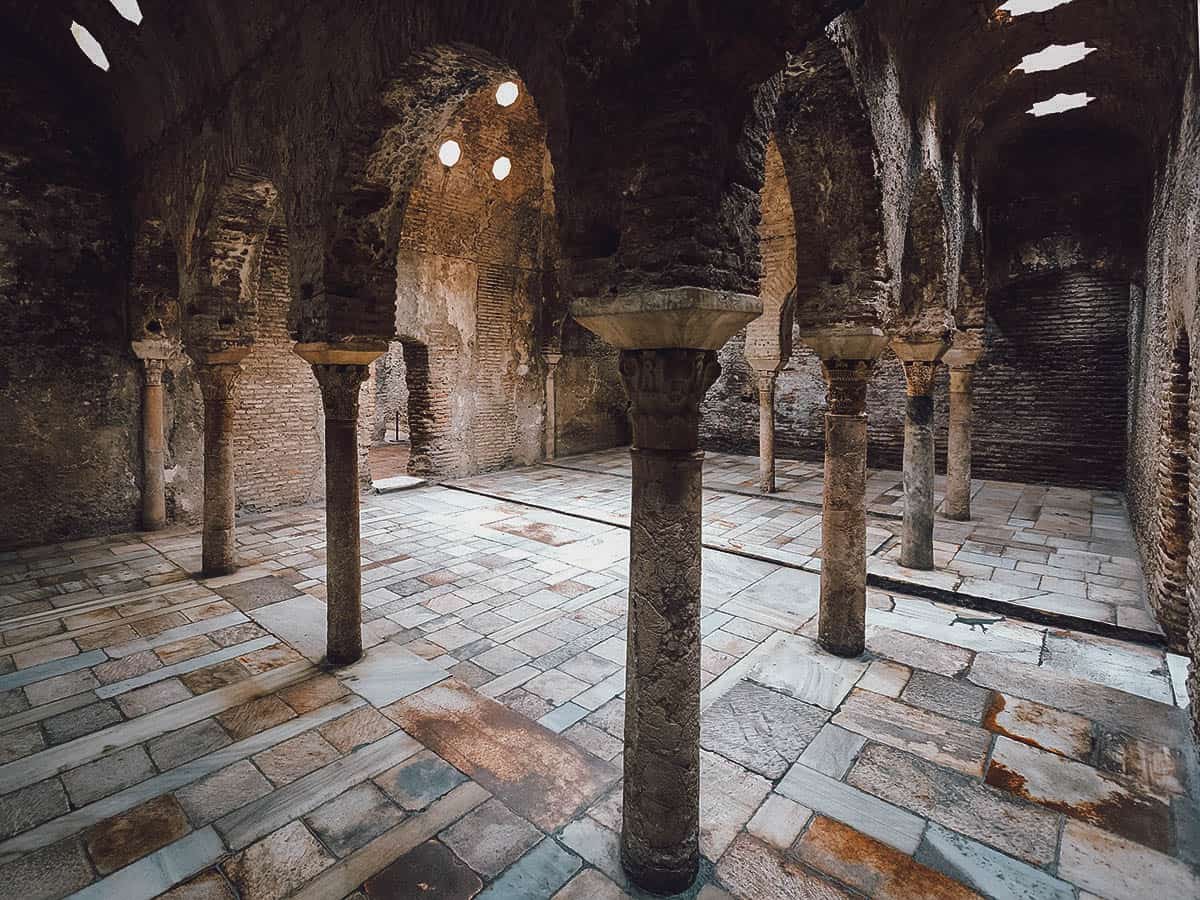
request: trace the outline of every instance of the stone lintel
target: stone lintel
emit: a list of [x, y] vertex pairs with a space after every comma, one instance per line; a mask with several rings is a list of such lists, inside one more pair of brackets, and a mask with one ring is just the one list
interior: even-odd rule
[[902, 362], [938, 362], [949, 348], [948, 335], [929, 335], [897, 336], [891, 340], [891, 349]]
[[177, 344], [165, 339], [149, 339], [147, 340], [135, 340], [130, 343], [134, 354], [143, 361], [154, 360], [167, 360], [173, 358], [178, 350]]
[[757, 376], [773, 376], [777, 375], [783, 365], [783, 360], [779, 356], [774, 357], [746, 356], [746, 362]]
[[335, 342], [296, 343], [293, 348], [294, 352], [307, 362], [314, 365], [368, 365], [387, 351], [387, 343], [383, 341], [367, 340]]
[[572, 304], [571, 311], [577, 322], [621, 350], [685, 349], [719, 350], [730, 337], [762, 313], [762, 302], [757, 296], [695, 287], [681, 287], [627, 293], [611, 297], [579, 299]]
[[560, 352], [543, 352], [542, 356], [544, 360], [549, 367], [556, 367], [561, 361], [564, 355]]
[[984, 355], [983, 334], [981, 330], [972, 329], [967, 331], [956, 331], [949, 350], [942, 356], [942, 362], [950, 368], [966, 368], [975, 365]]
[[874, 326], [833, 326], [800, 332], [800, 339], [815, 352], [822, 361], [876, 360], [888, 345], [888, 337], [882, 329]]

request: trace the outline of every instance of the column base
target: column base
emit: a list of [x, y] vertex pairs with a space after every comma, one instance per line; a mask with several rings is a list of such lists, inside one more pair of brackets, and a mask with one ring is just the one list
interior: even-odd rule
[[634, 883], [639, 887], [654, 894], [668, 896], [682, 893], [692, 886], [699, 872], [699, 852], [686, 861], [670, 860], [665, 853], [661, 860], [649, 861], [634, 860], [626, 847], [623, 834], [621, 843], [620, 858], [622, 867]]

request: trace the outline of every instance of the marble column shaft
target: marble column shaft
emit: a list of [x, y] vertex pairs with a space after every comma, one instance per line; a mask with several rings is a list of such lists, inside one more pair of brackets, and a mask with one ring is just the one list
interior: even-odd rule
[[142, 405], [143, 479], [142, 492], [142, 528], [147, 531], [159, 530], [166, 525], [165, 475], [164, 400], [162, 378], [166, 360], [159, 358], [143, 358], [144, 378]]
[[934, 566], [933, 546], [935, 455], [933, 414], [934, 404], [932, 393], [938, 361], [906, 360], [903, 364], [907, 387], [907, 394], [903, 467], [904, 504], [902, 530], [901, 565], [920, 570], [932, 570]]
[[546, 353], [544, 356], [547, 366], [545, 388], [546, 410], [545, 425], [545, 460], [554, 460], [556, 452], [556, 430], [557, 426], [556, 417], [556, 371], [563, 355], [555, 353]]
[[320, 388], [325, 412], [327, 639], [327, 660], [334, 665], [344, 665], [357, 661], [362, 655], [362, 606], [360, 532], [360, 500], [358, 422], [360, 388], [369, 376], [371, 366], [364, 364], [332, 364], [314, 363], [312, 367]]
[[207, 576], [229, 574], [236, 570], [234, 458], [232, 432], [237, 383], [243, 371], [241, 365], [235, 362], [197, 364], [195, 372], [204, 398], [205, 411], [204, 430], [204, 498], [202, 544], [203, 571]]
[[756, 376], [759, 402], [759, 445], [760, 491], [765, 494], [774, 493], [776, 489], [775, 472], [775, 404], [776, 374], [758, 372]]
[[697, 875], [699, 860], [699, 792], [701, 529], [702, 453], [698, 449], [699, 403], [720, 372], [714, 350], [622, 350], [619, 369], [631, 401], [634, 442], [631, 452], [633, 468], [624, 771], [624, 794], [621, 858], [625, 869], [637, 885], [660, 894], [685, 890]]
[[828, 386], [828, 407], [825, 419], [826, 435], [822, 521], [822, 557], [818, 641], [824, 649], [839, 656], [858, 657], [865, 649], [866, 572], [866, 531], [867, 433], [866, 392], [874, 360], [827, 360], [822, 363]]
[[948, 441], [947, 450], [947, 481], [944, 511], [947, 518], [959, 521], [969, 521], [971, 517], [971, 496], [973, 400], [972, 396], [973, 368], [965, 366], [950, 368]]

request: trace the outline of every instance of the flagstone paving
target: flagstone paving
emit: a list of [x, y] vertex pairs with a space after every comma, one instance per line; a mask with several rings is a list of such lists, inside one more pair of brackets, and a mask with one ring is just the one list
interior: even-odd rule
[[[364, 660], [337, 671], [321, 667], [325, 577], [323, 511], [312, 506], [239, 519], [240, 572], [198, 580], [199, 534], [182, 528], [0, 554], [0, 898], [115, 897], [373, 897], [638, 898], [619, 864], [628, 533], [621, 525], [629, 494], [621, 454], [601, 454], [567, 464], [470, 478], [470, 491], [436, 486], [363, 498]], [[784, 463], [781, 500], [753, 496], [754, 460], [710, 458], [702, 625], [701, 878], [688, 896], [705, 900], [834, 897], [1190, 898], [1200, 896], [1200, 779], [1182, 685], [1188, 663], [1158, 648], [925, 599], [897, 589], [869, 591], [867, 656], [849, 661], [825, 655], [815, 643], [819, 582], [808, 541], [820, 489], [805, 464]], [[1023, 567], [1076, 562], [1085, 599], [1100, 577], [1141, 584], [1119, 557], [1121, 514], [1094, 495], [980, 484], [980, 522], [968, 525], [950, 563], [997, 529], [1044, 548], [1044, 562], [996, 552], [996, 571], [1072, 581]], [[880, 562], [888, 562], [896, 507], [892, 480], [872, 474]], [[988, 579], [976, 568], [939, 577]], [[1092, 600], [1119, 610], [1133, 600]]]

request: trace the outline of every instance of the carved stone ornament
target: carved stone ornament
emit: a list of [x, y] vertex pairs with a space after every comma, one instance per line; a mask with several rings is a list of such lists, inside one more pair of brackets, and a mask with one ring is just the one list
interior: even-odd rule
[[631, 413], [635, 446], [641, 449], [694, 450], [698, 444], [699, 406], [706, 392], [721, 373], [715, 350], [659, 349], [655, 350], [622, 350], [620, 358], [620, 374], [632, 404]]
[[832, 415], [861, 415], [865, 413], [867, 390], [874, 363], [874, 359], [861, 359], [859, 360], [822, 360], [822, 366], [828, 386], [828, 412]]
[[356, 421], [358, 417], [360, 388], [369, 375], [369, 366], [361, 365], [313, 364], [312, 368], [320, 387], [326, 418], [331, 420]]

